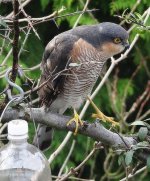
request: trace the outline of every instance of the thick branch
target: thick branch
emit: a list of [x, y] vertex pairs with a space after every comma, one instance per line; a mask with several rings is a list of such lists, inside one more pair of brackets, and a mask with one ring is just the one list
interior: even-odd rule
[[[67, 127], [66, 125], [70, 117], [52, 113], [50, 112], [45, 112], [43, 108], [26, 108], [25, 110], [9, 109], [6, 111], [2, 120], [3, 122], [7, 122], [13, 119], [17, 119], [19, 118], [24, 119], [30, 121], [34, 120], [37, 123], [42, 123], [57, 129], [61, 130], [65, 130], [74, 131], [75, 129], [75, 125], [73, 124]], [[79, 128], [79, 134], [85, 135], [90, 137], [97, 141], [101, 141], [104, 144], [114, 148], [125, 148], [126, 150], [127, 146], [126, 146], [127, 144], [129, 149], [131, 146], [131, 145], [136, 144], [136, 142], [133, 137], [121, 136], [113, 132], [108, 130], [105, 128], [97, 121], [94, 123], [89, 123], [85, 121], [83, 126]]]
[[11, 80], [15, 82], [16, 77], [18, 68], [18, 49], [19, 33], [19, 28], [18, 19], [19, 5], [18, 0], [14, 0], [13, 3], [14, 16], [13, 25], [13, 31], [14, 35], [13, 40], [13, 64], [12, 71]]

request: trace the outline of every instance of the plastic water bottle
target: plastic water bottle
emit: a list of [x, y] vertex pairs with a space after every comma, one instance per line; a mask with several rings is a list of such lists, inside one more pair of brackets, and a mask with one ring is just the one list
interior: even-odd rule
[[1, 148], [0, 151], [0, 181], [51, 181], [51, 173], [49, 165], [47, 160], [40, 150], [35, 147], [27, 142], [28, 134], [28, 125], [26, 121], [22, 120], [13, 120], [8, 123], [8, 135], [9, 143]]

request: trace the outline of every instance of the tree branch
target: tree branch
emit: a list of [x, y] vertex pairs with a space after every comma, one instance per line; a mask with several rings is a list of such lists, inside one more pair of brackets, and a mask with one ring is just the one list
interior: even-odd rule
[[14, 14], [13, 27], [13, 31], [14, 35], [13, 40], [13, 63], [12, 72], [11, 79], [14, 83], [15, 82], [18, 68], [18, 49], [19, 33], [19, 26], [18, 19], [19, 5], [18, 0], [14, 0], [13, 3]]
[[[24, 119], [30, 121], [34, 119], [35, 122], [45, 124], [51, 127], [61, 130], [65, 130], [72, 131], [72, 133], [75, 129], [75, 124], [72, 124], [67, 127], [66, 125], [68, 121], [72, 117], [51, 113], [53, 112], [44, 112], [46, 111], [42, 108], [26, 108], [23, 110], [14, 109], [8, 108], [10, 109], [7, 109], [4, 115], [2, 120], [3, 122], [7, 122], [13, 119], [17, 119], [19, 118]], [[84, 124], [81, 128], [80, 126], [78, 133], [84, 135], [88, 136], [92, 138], [97, 141], [101, 141], [103, 144], [107, 145], [116, 149], [118, 148], [122, 148], [126, 149], [126, 147], [125, 143], [127, 144], [129, 148], [136, 143], [135, 139], [132, 137], [122, 136], [122, 138], [117, 134], [113, 132], [108, 130], [105, 128], [97, 121], [93, 123], [89, 123], [85, 121], [84, 120]]]

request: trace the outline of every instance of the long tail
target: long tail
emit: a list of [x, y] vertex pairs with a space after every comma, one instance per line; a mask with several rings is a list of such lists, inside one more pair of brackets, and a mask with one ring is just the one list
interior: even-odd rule
[[34, 145], [40, 149], [40, 150], [44, 151], [48, 149], [51, 145], [53, 139], [53, 135], [54, 129], [45, 125], [41, 124], [39, 124], [37, 130], [37, 131], [34, 137], [33, 141], [33, 145]]

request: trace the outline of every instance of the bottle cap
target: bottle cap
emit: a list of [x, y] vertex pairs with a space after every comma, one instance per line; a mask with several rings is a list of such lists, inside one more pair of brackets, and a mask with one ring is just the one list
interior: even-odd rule
[[25, 120], [17, 119], [15, 120], [13, 120], [8, 123], [8, 139], [23, 139], [28, 138], [28, 124]]

